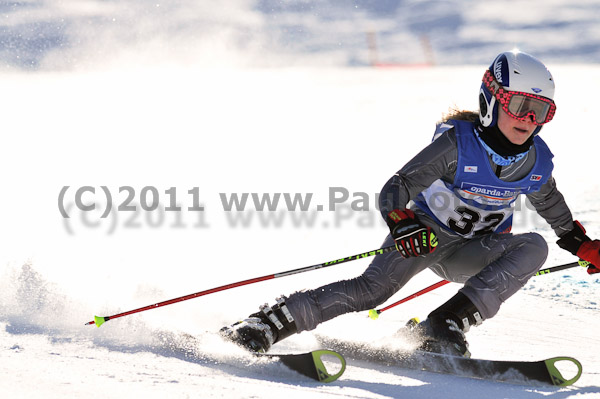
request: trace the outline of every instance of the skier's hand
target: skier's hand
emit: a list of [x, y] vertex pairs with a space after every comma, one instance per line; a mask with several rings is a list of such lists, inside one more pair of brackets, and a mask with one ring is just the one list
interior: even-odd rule
[[562, 236], [557, 242], [560, 247], [568, 251], [582, 259], [591, 263], [588, 267], [588, 274], [600, 273], [600, 269], [595, 265], [600, 265], [600, 240], [592, 240], [587, 236], [584, 228], [578, 221], [574, 221], [574, 229]]
[[419, 221], [411, 210], [407, 209], [403, 211], [397, 209], [390, 212], [387, 216], [386, 221], [390, 229], [392, 237], [395, 241], [396, 248], [404, 258], [423, 255], [434, 251], [437, 246], [437, 237], [430, 227], [424, 225]]
[[591, 274], [600, 273], [600, 269], [594, 265], [600, 265], [600, 240], [590, 240], [582, 243], [577, 253], [580, 258], [587, 261], [592, 263], [588, 267], [588, 273]]

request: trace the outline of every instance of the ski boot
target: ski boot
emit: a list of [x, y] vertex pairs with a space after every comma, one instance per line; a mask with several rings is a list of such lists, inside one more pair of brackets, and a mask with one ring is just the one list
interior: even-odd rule
[[264, 353], [268, 351], [273, 344], [297, 332], [297, 328], [293, 318], [288, 309], [283, 298], [277, 298], [277, 303], [272, 308], [266, 304], [260, 307], [260, 311], [251, 315], [247, 318], [232, 325], [224, 327], [220, 330], [220, 334], [227, 339], [253, 352]]
[[465, 333], [473, 326], [479, 325], [483, 320], [479, 312], [473, 303], [463, 293], [459, 292], [447, 302], [429, 314], [428, 318], [417, 326], [423, 336], [424, 340], [419, 349], [426, 351], [439, 353], [469, 358], [471, 355], [468, 343], [465, 337]]

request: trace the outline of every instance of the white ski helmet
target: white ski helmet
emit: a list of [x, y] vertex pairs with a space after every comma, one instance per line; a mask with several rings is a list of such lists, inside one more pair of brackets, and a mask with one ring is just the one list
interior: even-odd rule
[[556, 108], [553, 100], [555, 87], [552, 75], [543, 63], [529, 54], [517, 51], [500, 53], [485, 72], [479, 94], [479, 118], [482, 126], [487, 127], [494, 126], [497, 122], [499, 105], [511, 116], [518, 119], [525, 119], [533, 116], [535, 122], [538, 126], [534, 133], [538, 133], [544, 123], [548, 122], [553, 118]]

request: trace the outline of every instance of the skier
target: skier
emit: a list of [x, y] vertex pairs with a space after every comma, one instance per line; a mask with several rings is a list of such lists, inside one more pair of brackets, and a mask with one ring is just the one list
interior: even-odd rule
[[[484, 75], [479, 94], [479, 112], [455, 111], [437, 126], [432, 143], [413, 158], [384, 185], [380, 197], [380, 210], [391, 231], [382, 246], [396, 245], [397, 251], [377, 255], [362, 276], [279, 298], [274, 306], [265, 305], [247, 318], [221, 330], [224, 336], [253, 351], [262, 352], [292, 334], [314, 329], [317, 325], [342, 314], [376, 308], [403, 287], [413, 276], [428, 268], [444, 279], [464, 285], [455, 296], [430, 313], [417, 327], [423, 339], [420, 349], [470, 357], [465, 334], [469, 329], [496, 315], [502, 303], [519, 290], [544, 265], [548, 252], [547, 242], [537, 233], [510, 234], [514, 204], [519, 194], [525, 194], [538, 213], [548, 222], [559, 238], [557, 245], [591, 264], [588, 273], [600, 272], [594, 265], [600, 265], [600, 240], [590, 240], [581, 224], [573, 219], [570, 211], [552, 176], [552, 153], [538, 134], [545, 123], [551, 121], [555, 113], [553, 77], [543, 63], [524, 52], [505, 52], [498, 55]], [[406, 209], [410, 199], [413, 205]]]

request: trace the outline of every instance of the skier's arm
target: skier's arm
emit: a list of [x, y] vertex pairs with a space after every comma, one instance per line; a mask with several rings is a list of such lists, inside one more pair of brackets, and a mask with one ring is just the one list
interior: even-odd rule
[[570, 211], [562, 195], [556, 187], [556, 182], [551, 176], [547, 183], [544, 184], [539, 192], [526, 195], [537, 211], [551, 226], [560, 238], [556, 243], [562, 248], [568, 251], [582, 259], [592, 263], [588, 268], [588, 273], [592, 274], [600, 272], [599, 266], [600, 264], [600, 240], [592, 240], [587, 236], [584, 228], [578, 221], [574, 222]]
[[441, 178], [447, 181], [453, 181], [456, 170], [458, 151], [454, 129], [449, 129], [424, 149], [387, 181], [382, 190], [379, 198], [380, 210], [385, 220], [388, 214], [395, 209], [401, 210], [406, 208], [408, 202], [429, 186], [435, 181]]
[[547, 182], [541, 187], [540, 191], [528, 194], [527, 197], [539, 215], [547, 221], [555, 232], [558, 237], [573, 229], [573, 218], [571, 212], [566, 203], [563, 196], [557, 188], [554, 178], [551, 175]]
[[[443, 177], [451, 182], [454, 178], [458, 154], [454, 129], [437, 132], [437, 139], [419, 153], [389, 180], [382, 189], [380, 196], [380, 210], [390, 229], [390, 233], [395, 242], [396, 247], [403, 257], [418, 256], [433, 252], [437, 245], [437, 239], [430, 227], [423, 225], [412, 211], [405, 208], [410, 200], [437, 180]], [[451, 125], [443, 125], [437, 128], [447, 129], [452, 127]]]

